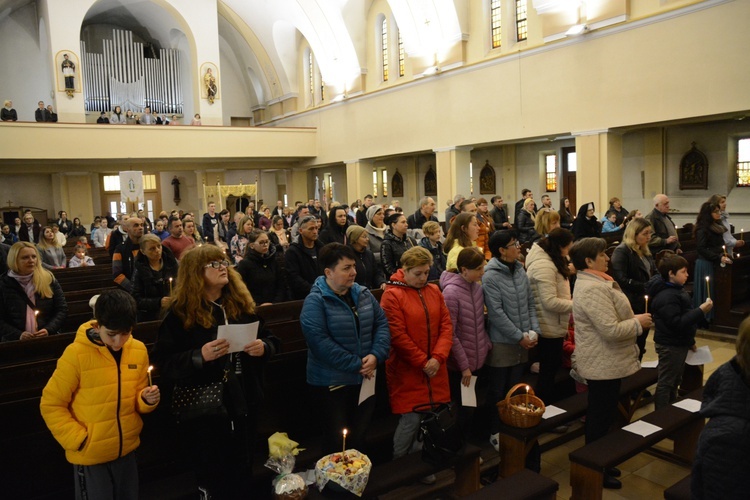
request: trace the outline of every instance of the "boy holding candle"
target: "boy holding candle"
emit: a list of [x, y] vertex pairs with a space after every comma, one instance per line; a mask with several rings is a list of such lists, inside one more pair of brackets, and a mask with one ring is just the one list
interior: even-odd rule
[[655, 328], [654, 339], [659, 360], [658, 369], [658, 379], [654, 402], [657, 409], [668, 405], [676, 400], [685, 361], [689, 350], [696, 351], [695, 335], [699, 321], [712, 309], [713, 303], [710, 296], [697, 308], [693, 308], [691, 299], [683, 287], [688, 278], [687, 261], [679, 255], [669, 254], [662, 258], [658, 265], [659, 274], [655, 275], [646, 285], [646, 289], [651, 299], [651, 310]]
[[44, 389], [41, 401], [41, 412], [45, 422], [55, 438], [65, 449], [67, 460], [74, 465], [76, 498], [105, 498], [138, 499], [138, 478], [135, 451], [138, 447], [142, 421], [139, 413], [153, 412], [160, 400], [159, 388], [149, 384], [147, 377], [148, 357], [145, 345], [130, 335], [136, 322], [137, 307], [133, 298], [126, 292], [114, 289], [103, 292], [96, 302], [94, 320], [81, 325], [73, 343], [68, 346], [59, 360], [55, 371]]

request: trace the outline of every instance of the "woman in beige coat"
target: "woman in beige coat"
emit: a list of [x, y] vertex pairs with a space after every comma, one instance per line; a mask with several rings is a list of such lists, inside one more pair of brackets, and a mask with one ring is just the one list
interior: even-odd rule
[[[614, 420], [622, 379], [639, 370], [638, 348], [634, 340], [652, 325], [651, 314], [634, 315], [628, 300], [612, 277], [606, 274], [609, 258], [605, 252], [607, 245], [605, 240], [600, 238], [584, 238], [575, 242], [570, 251], [570, 257], [578, 273], [573, 296], [573, 314], [575, 321], [576, 348], [573, 354], [573, 361], [576, 371], [588, 381], [588, 405], [585, 435], [587, 445], [606, 435]], [[621, 488], [621, 483], [615, 478], [621, 473], [615, 468], [609, 468], [604, 473], [604, 488]]]
[[534, 297], [540, 329], [538, 342], [539, 366], [539, 378], [536, 389], [538, 396], [547, 404], [554, 403], [554, 392], [555, 376], [562, 364], [562, 356], [563, 344], [572, 307], [572, 303], [569, 279], [570, 272], [567, 257], [574, 238], [572, 233], [566, 229], [556, 228], [531, 248], [526, 260], [528, 277]]

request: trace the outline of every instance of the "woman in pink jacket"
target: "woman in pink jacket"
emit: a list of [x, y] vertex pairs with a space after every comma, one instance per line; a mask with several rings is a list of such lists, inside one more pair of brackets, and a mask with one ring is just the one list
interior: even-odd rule
[[481, 283], [485, 263], [482, 251], [475, 247], [462, 249], [457, 258], [457, 270], [453, 272], [442, 272], [440, 283], [453, 325], [453, 343], [450, 356], [447, 363], [452, 399], [460, 408], [459, 417], [461, 428], [466, 438], [470, 430], [474, 407], [462, 406], [461, 386], [469, 387], [472, 376], [478, 375], [492, 346], [491, 342], [485, 328], [484, 305], [484, 295]]

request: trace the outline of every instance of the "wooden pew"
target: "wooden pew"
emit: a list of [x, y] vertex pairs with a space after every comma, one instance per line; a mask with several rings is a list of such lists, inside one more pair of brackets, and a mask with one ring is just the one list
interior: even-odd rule
[[750, 312], [750, 292], [747, 287], [750, 282], [750, 255], [745, 255], [734, 259], [733, 264], [715, 268], [715, 281], [711, 287], [711, 293], [714, 300], [714, 318], [711, 330], [736, 335], [739, 325]]
[[509, 477], [500, 479], [495, 482], [482, 488], [478, 491], [463, 498], [466, 500], [494, 500], [498, 499], [509, 500], [555, 500], [559, 486], [557, 482], [527, 469], [524, 469]]
[[667, 500], [691, 500], [691, 476], [689, 473], [687, 476], [664, 491], [664, 498]]
[[[598, 440], [570, 453], [571, 470], [572, 499], [598, 500], [602, 498], [604, 469], [615, 467], [626, 460], [646, 450], [663, 439], [670, 437], [674, 439], [674, 454], [689, 463], [693, 460], [699, 436], [705, 422], [698, 412], [693, 413], [674, 406], [670, 405], [644, 416], [641, 420], [661, 428], [659, 431], [644, 437], [619, 429]], [[702, 388], [688, 394], [686, 398], [702, 400]]]

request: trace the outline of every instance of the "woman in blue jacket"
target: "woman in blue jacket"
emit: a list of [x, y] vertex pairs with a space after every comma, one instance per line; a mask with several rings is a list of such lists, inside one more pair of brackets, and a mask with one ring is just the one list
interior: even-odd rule
[[342, 429], [348, 429], [347, 440], [351, 449], [363, 450], [364, 440], [375, 406], [375, 398], [371, 397], [359, 405], [360, 388], [364, 380], [374, 378], [377, 367], [387, 359], [390, 347], [390, 334], [387, 320], [378, 302], [368, 289], [356, 284], [356, 256], [352, 248], [338, 243], [331, 243], [321, 250], [318, 261], [325, 274], [316, 279], [304, 303], [300, 318], [301, 327], [308, 346], [307, 382], [311, 387], [311, 397], [316, 402], [323, 439], [323, 453], [331, 453], [340, 449]]

